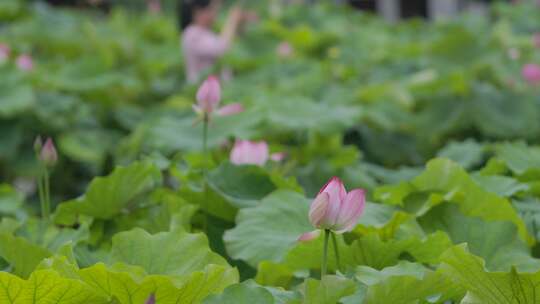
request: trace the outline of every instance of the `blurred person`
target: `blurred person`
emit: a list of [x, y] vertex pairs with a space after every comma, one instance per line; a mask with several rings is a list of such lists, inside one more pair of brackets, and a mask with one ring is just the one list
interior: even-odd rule
[[181, 41], [186, 64], [186, 73], [188, 81], [192, 83], [196, 82], [199, 78], [202, 72], [212, 67], [217, 60], [229, 49], [243, 22], [256, 19], [256, 15], [251, 12], [243, 11], [236, 5], [229, 11], [227, 19], [221, 33], [218, 34], [211, 31], [219, 11], [221, 4], [221, 0], [180, 0], [179, 6], [180, 12], [180, 25], [182, 32]]

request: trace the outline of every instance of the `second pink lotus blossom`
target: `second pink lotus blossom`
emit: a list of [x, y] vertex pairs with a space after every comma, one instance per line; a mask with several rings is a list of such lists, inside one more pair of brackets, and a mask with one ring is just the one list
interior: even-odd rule
[[230, 162], [237, 165], [250, 164], [262, 166], [268, 161], [269, 157], [269, 151], [268, 144], [263, 141], [257, 142], [245, 140], [237, 140], [232, 150], [230, 156]]
[[249, 164], [254, 165], [263, 166], [267, 163], [269, 159], [278, 162], [284, 159], [286, 153], [280, 152], [270, 154], [268, 145], [265, 141], [261, 141], [237, 140], [230, 154], [230, 159], [231, 163], [238, 165], [244, 165]]

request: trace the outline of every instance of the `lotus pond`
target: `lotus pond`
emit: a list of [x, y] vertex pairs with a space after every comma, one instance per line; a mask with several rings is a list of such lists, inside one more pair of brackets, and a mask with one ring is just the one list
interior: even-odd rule
[[410, 304], [417, 303], [540, 304], [540, 35], [540, 6], [534, 1], [493, 4], [487, 16], [465, 15], [437, 23], [413, 18], [392, 25], [377, 17], [337, 5], [280, 6], [281, 1], [255, 1], [245, 4], [259, 13], [261, 21], [248, 27], [213, 72], [226, 69], [234, 73], [232, 80], [220, 81], [212, 77], [194, 85], [187, 85], [175, 17], [167, 12], [155, 13], [117, 6], [108, 13], [50, 6], [39, 1], [1, 0], [0, 9], [0, 304], [165, 304], [182, 303], [333, 304]]

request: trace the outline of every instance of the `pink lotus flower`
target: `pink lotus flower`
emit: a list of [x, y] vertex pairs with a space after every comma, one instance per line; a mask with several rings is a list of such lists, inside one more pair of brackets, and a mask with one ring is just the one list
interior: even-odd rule
[[540, 65], [534, 64], [527, 64], [523, 67], [522, 71], [522, 75], [525, 80], [530, 84], [532, 85], [536, 85], [540, 84]]
[[19, 55], [16, 60], [16, 64], [19, 69], [23, 71], [31, 71], [33, 68], [33, 60], [31, 56], [27, 54], [21, 54], [23, 55]]
[[208, 117], [215, 112], [218, 116], [224, 116], [236, 114], [245, 111], [242, 105], [238, 103], [229, 104], [221, 108], [218, 108], [219, 104], [221, 100], [221, 87], [218, 78], [214, 76], [209, 76], [203, 83], [199, 88], [196, 95], [197, 104], [192, 106], [196, 113], [200, 115], [206, 115], [208, 119]]
[[246, 140], [237, 140], [230, 154], [230, 162], [237, 165], [250, 164], [262, 166], [268, 161], [269, 157], [269, 151], [268, 144], [263, 141], [258, 142], [254, 142]]
[[47, 138], [47, 139], [41, 150], [40, 155], [40, 160], [47, 166], [53, 166], [57, 163], [58, 157], [56, 149], [52, 139], [51, 138]]
[[[350, 231], [354, 228], [359, 218], [362, 214], [365, 206], [365, 193], [363, 189], [353, 189], [348, 194], [342, 182], [338, 177], [333, 177], [321, 190], [310, 206], [309, 219], [313, 226], [318, 229], [331, 230], [339, 234]], [[303, 234], [298, 240], [305, 241], [317, 237], [319, 231], [314, 231]]]
[[202, 84], [199, 88], [196, 95], [197, 103], [196, 108], [197, 106], [198, 110], [204, 113], [211, 114], [218, 106], [220, 102], [221, 98], [221, 87], [218, 78], [215, 76], [209, 76]]
[[6, 44], [0, 43], [0, 63], [6, 62], [9, 57], [10, 53], [10, 49], [8, 45]]
[[533, 44], [536, 48], [540, 48], [540, 31], [539, 33], [535, 33], [533, 36], [532, 41], [533, 39]]
[[288, 58], [292, 56], [294, 51], [293, 47], [287, 41], [282, 41], [277, 47], [276, 52], [280, 58]]
[[277, 162], [281, 161], [286, 155], [282, 152], [270, 154], [268, 144], [262, 140], [258, 142], [245, 140], [237, 140], [232, 150], [230, 155], [230, 159], [231, 163], [238, 165], [250, 164], [255, 165], [264, 166], [269, 159]]

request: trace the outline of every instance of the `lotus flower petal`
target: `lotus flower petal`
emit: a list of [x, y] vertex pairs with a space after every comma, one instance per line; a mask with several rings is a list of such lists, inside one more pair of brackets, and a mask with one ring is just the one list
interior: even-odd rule
[[217, 110], [216, 114], [220, 116], [227, 116], [236, 114], [240, 113], [244, 111], [243, 105], [239, 103], [233, 103], [224, 106]]
[[365, 194], [364, 190], [360, 189], [355, 189], [348, 193], [341, 207], [335, 229], [339, 233], [347, 232], [352, 230], [357, 223], [359, 218], [362, 214], [364, 210], [365, 206]]
[[321, 224], [325, 222], [330, 205], [328, 193], [323, 192], [318, 195], [311, 204], [309, 214], [309, 218], [312, 225], [317, 228], [324, 229], [329, 228]]
[[319, 237], [321, 231], [319, 230], [313, 230], [315, 231], [308, 232], [301, 235], [298, 239], [298, 241], [303, 242], [309, 241], [315, 239]]

